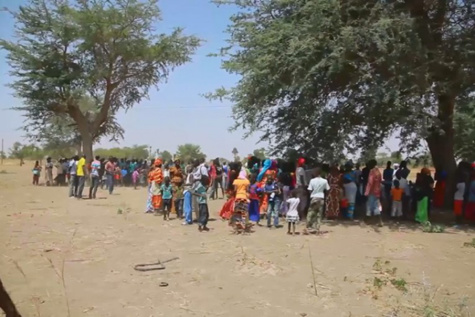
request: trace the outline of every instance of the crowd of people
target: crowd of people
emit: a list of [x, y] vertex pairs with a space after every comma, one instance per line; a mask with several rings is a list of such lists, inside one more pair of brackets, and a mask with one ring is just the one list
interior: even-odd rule
[[[375, 160], [371, 160], [363, 167], [350, 161], [344, 164], [316, 164], [310, 167], [302, 157], [296, 162], [275, 161], [268, 159], [262, 162], [251, 156], [246, 167], [238, 163], [231, 165], [227, 189], [228, 199], [221, 210], [220, 216], [225, 219], [229, 219], [232, 226], [237, 225], [244, 230], [249, 227], [249, 221], [259, 225], [262, 218], [267, 218], [267, 227], [279, 227], [279, 217], [284, 217], [288, 223], [288, 233], [293, 233], [290, 229], [292, 224], [300, 220], [306, 220], [306, 228], [303, 233], [320, 232], [321, 218], [332, 219], [345, 218], [353, 220], [357, 211], [365, 218], [376, 217], [382, 226], [382, 214], [395, 219], [401, 218], [426, 223], [430, 219], [432, 207], [443, 207], [445, 200], [447, 173], [441, 169], [437, 169], [433, 179], [429, 168], [423, 168], [416, 174], [414, 182], [409, 179], [411, 172], [406, 161], [393, 165], [390, 161], [382, 172]], [[458, 222], [466, 221], [475, 222], [475, 164], [460, 162], [456, 172], [457, 189], [454, 195], [454, 212]]]
[[[447, 173], [438, 168], [433, 178], [428, 168], [422, 168], [413, 182], [409, 180], [410, 172], [406, 161], [394, 165], [389, 161], [382, 173], [375, 159], [368, 162], [363, 167], [350, 161], [344, 164], [308, 164], [304, 158], [291, 162], [267, 159], [262, 161], [254, 157], [249, 157], [246, 164], [221, 162], [218, 158], [206, 164], [205, 159], [195, 160], [184, 166], [179, 158], [165, 163], [160, 158], [153, 160], [102, 158], [96, 156], [94, 160], [87, 162], [85, 156], [76, 156], [70, 159], [60, 159], [54, 165], [50, 157], [45, 160], [45, 185], [69, 186], [68, 196], [81, 199], [87, 182], [89, 186], [89, 199], [95, 199], [99, 187], [107, 189], [110, 195], [116, 186], [148, 187], [148, 193], [145, 213], [163, 214], [164, 220], [168, 220], [172, 211], [187, 225], [193, 224], [193, 218], [197, 219], [199, 231], [206, 231], [209, 217], [208, 198], [217, 199], [226, 195], [227, 199], [220, 212], [220, 217], [229, 221], [230, 225], [237, 231], [249, 230], [253, 225], [261, 225], [261, 220], [265, 218], [267, 227], [280, 227], [281, 217], [288, 223], [288, 233], [295, 233], [295, 224], [302, 220], [306, 221], [305, 233], [320, 232], [322, 218], [331, 219], [346, 218], [351, 220], [363, 213], [365, 217], [375, 217], [382, 225], [382, 214], [395, 218], [413, 219], [423, 224], [429, 220], [432, 207], [444, 207]], [[454, 211], [457, 221], [475, 221], [475, 164], [461, 162], [456, 173], [456, 191], [454, 195]], [[36, 161], [33, 171], [33, 184], [38, 186], [42, 168]], [[55, 179], [52, 172], [55, 166], [57, 171]]]

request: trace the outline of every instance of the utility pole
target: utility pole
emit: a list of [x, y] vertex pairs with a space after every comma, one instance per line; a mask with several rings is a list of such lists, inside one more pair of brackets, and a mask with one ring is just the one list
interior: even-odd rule
[[1, 165], [3, 165], [4, 157], [4, 140], [2, 137], [1, 144]]

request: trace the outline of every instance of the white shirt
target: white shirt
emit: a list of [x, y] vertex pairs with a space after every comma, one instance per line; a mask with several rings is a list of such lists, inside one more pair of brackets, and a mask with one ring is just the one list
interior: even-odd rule
[[330, 189], [330, 187], [327, 180], [321, 177], [316, 177], [311, 180], [308, 187], [308, 190], [311, 191], [311, 195], [310, 193], [311, 198], [324, 198], [324, 191]]
[[300, 199], [298, 198], [291, 198], [287, 200], [287, 203], [289, 203], [289, 210], [288, 210], [286, 215], [289, 216], [298, 216], [298, 208], [300, 201]]
[[194, 169], [193, 173], [192, 171], [193, 177], [193, 181], [195, 182], [201, 180], [201, 176], [204, 175], [209, 177], [208, 171], [205, 165], [203, 164], [201, 164], [201, 165]]
[[199, 168], [201, 175], [204, 175], [209, 177], [208, 170], [204, 163], [200, 165]]
[[71, 160], [69, 164], [70, 174], [72, 175], [76, 175], [77, 173], [77, 163], [74, 159], [72, 160]]
[[464, 199], [465, 187], [465, 183], [463, 182], [459, 183], [458, 183], [456, 188], [457, 188], [455, 193], [454, 196], [454, 200], [462, 200]]
[[[306, 186], [307, 184], [307, 182], [304, 168], [302, 167], [298, 167], [296, 170], [296, 185], [299, 186]], [[302, 177], [303, 179], [303, 184], [301, 181]]]

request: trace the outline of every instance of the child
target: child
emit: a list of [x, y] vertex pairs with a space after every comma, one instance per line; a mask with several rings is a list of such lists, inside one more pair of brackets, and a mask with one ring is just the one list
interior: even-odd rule
[[161, 186], [161, 192], [163, 203], [163, 219], [165, 220], [169, 220], [169, 216], [171, 208], [173, 193], [172, 185], [170, 183], [170, 179], [169, 177], [165, 177], [164, 182]]
[[183, 198], [183, 208], [185, 220], [182, 225], [192, 225], [192, 201], [193, 199], [191, 189], [191, 185], [187, 183], [184, 187]]
[[402, 212], [402, 201], [404, 193], [404, 189], [400, 187], [400, 183], [398, 179], [394, 180], [394, 186], [391, 190], [392, 204], [392, 211], [391, 216], [394, 217], [402, 217], [403, 213]]
[[135, 168], [134, 172], [132, 174], [132, 178], [134, 189], [137, 189], [137, 185], [139, 177], [139, 169], [137, 168]]
[[300, 201], [300, 200], [297, 196], [297, 191], [295, 190], [291, 192], [291, 198], [290, 198], [286, 201], [289, 205], [289, 208], [286, 214], [286, 220], [288, 223], [288, 230], [287, 234], [291, 234], [291, 225], [292, 227], [292, 235], [295, 235], [295, 231], [296, 223], [299, 221], [298, 208]]
[[198, 229], [200, 232], [205, 231], [209, 231], [209, 228], [207, 228], [207, 223], [209, 218], [209, 214], [207, 202], [207, 193], [206, 184], [207, 180], [203, 179], [202, 178], [199, 182], [195, 183], [195, 191], [193, 194], [198, 197], [199, 219], [198, 218], [199, 227]]
[[175, 201], [174, 199], [175, 209], [177, 214], [177, 218], [182, 219], [183, 217], [183, 207], [184, 195], [182, 183], [181, 182], [176, 184], [173, 187], [173, 191], [175, 194]]
[[279, 222], [279, 210], [280, 202], [279, 197], [280, 193], [277, 185], [274, 181], [272, 177], [269, 176], [266, 184], [264, 187], [264, 191], [268, 198], [267, 219], [267, 227], [270, 228], [272, 227], [271, 223], [271, 219], [274, 218], [274, 227], [278, 228]]
[[41, 172], [41, 167], [38, 160], [37, 162], [36, 160], [34, 167], [32, 171], [33, 173], [33, 185], [39, 185], [40, 174]]

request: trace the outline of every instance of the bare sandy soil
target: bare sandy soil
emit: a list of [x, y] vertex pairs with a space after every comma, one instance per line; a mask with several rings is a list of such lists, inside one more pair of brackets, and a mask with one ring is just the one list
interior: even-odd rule
[[[256, 228], [253, 234], [242, 236], [232, 235], [226, 223], [219, 220], [210, 222], [211, 232], [200, 234], [195, 226], [183, 227], [178, 219], [165, 222], [159, 217], [144, 214], [146, 191], [120, 188], [110, 197], [102, 190], [95, 201], [68, 199], [66, 188], [35, 187], [31, 186], [31, 166], [2, 166], [0, 176], [0, 276], [23, 316], [98, 316], [102, 317], [197, 316], [314, 316], [324, 317], [391, 316], [433, 316], [426, 313], [431, 309], [449, 310], [463, 303], [466, 313], [475, 316], [475, 248], [463, 247], [464, 242], [470, 242], [475, 235], [468, 229], [449, 229], [443, 234], [425, 233], [410, 224], [388, 223], [382, 228], [357, 222], [326, 223], [323, 228], [329, 232], [321, 236], [288, 236], [285, 229]], [[133, 269], [135, 264], [174, 258], [180, 259], [166, 264], [165, 271], [138, 272]], [[211, 217], [216, 218], [223, 201], [210, 202]], [[167, 287], [160, 287], [161, 282], [169, 283]]]

